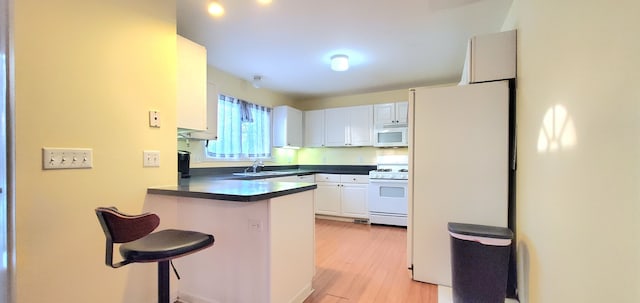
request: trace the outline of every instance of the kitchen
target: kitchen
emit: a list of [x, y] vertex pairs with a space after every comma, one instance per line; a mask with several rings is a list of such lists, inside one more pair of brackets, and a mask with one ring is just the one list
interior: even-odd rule
[[[145, 201], [147, 187], [176, 183], [175, 165], [165, 165], [176, 151], [175, 130], [166, 126], [175, 124], [174, 64], [165, 58], [175, 57], [175, 26], [175, 5], [171, 3], [138, 3], [93, 1], [64, 5], [39, 1], [14, 1], [16, 133], [16, 260], [18, 277], [14, 287], [18, 302], [153, 302], [155, 269], [142, 266], [113, 271], [101, 264], [105, 246], [92, 211], [97, 205], [117, 204], [130, 211], [157, 210], [171, 211], [171, 205], [152, 205]], [[638, 302], [636, 269], [638, 265], [637, 224], [637, 155], [637, 91], [631, 79], [638, 64], [638, 42], [632, 29], [637, 27], [637, 3], [625, 2], [616, 4], [539, 1], [516, 1], [505, 23], [508, 29], [517, 27], [520, 33], [518, 47], [519, 153], [518, 211], [523, 286], [521, 296], [529, 302]], [[41, 171], [42, 146], [93, 146], [96, 156], [93, 170], [47, 172]], [[577, 144], [569, 147], [558, 143], [554, 149], [539, 149], [538, 142], [544, 114], [560, 102], [567, 109], [576, 125]], [[328, 149], [313, 151], [332, 164], [361, 163], [374, 164], [376, 154], [372, 148]], [[229, 79], [230, 86], [253, 95], [264, 93], [267, 97], [236, 96], [249, 100], [272, 100], [313, 110], [314, 105], [252, 89], [240, 79]], [[143, 149], [161, 150], [161, 168], [141, 168]], [[365, 104], [359, 97], [325, 98], [327, 109], [343, 101], [349, 105]], [[162, 128], [149, 129], [146, 116], [151, 108], [161, 113]], [[79, 243], [87, 245], [62, 271], [59, 260], [69, 260], [69, 246]], [[312, 160], [302, 151], [284, 154], [282, 164]], [[384, 103], [407, 95], [373, 98], [371, 103]], [[99, 41], [128, 46], [107, 48]], [[171, 226], [173, 218], [163, 218], [162, 224]], [[146, 45], [154, 45], [154, 56]]]
[[[209, 113], [205, 132], [189, 131], [188, 127], [181, 127], [178, 139], [182, 149], [181, 153], [190, 153], [196, 155], [190, 171], [181, 173], [192, 177], [183, 179], [185, 189], [204, 178], [258, 178], [270, 181], [285, 181], [316, 182], [318, 187], [315, 191], [315, 218], [401, 226], [406, 227], [408, 223], [409, 205], [409, 159], [408, 155], [409, 133], [419, 131], [410, 127], [409, 110], [416, 101], [404, 101], [352, 106], [335, 107], [302, 111], [292, 107], [279, 105], [272, 108], [273, 146], [280, 149], [289, 156], [285, 165], [279, 165], [278, 160], [254, 158], [253, 165], [247, 164], [246, 169], [233, 161], [209, 158], [211, 151], [220, 152], [212, 144], [223, 144], [225, 138], [211, 129], [216, 128], [225, 132], [231, 127], [226, 116], [229, 106], [229, 97], [217, 92], [225, 90], [225, 86], [206, 78], [207, 108], [218, 109], [216, 115]], [[471, 39], [473, 56], [469, 57], [474, 82], [508, 79], [515, 77], [515, 31], [478, 36]], [[467, 217], [461, 222], [493, 224], [506, 227], [508, 211], [506, 199], [500, 198], [503, 204], [487, 207], [496, 213], [497, 220], [485, 220], [480, 207], [477, 214]], [[339, 147], [345, 151], [356, 149], [358, 158], [337, 166], [327, 160], [324, 150], [331, 150]], [[435, 252], [434, 246], [448, 248], [448, 241], [433, 242], [411, 241], [407, 243], [410, 252], [407, 266], [413, 267], [414, 261], [422, 269], [422, 262], [417, 262], [418, 257], [410, 257], [424, 255], [423, 251], [412, 251], [410, 247], [426, 245], [431, 252]], [[502, 164], [507, 164], [508, 141], [498, 141], [495, 150], [486, 150], [490, 154], [502, 155], [502, 160], [479, 161], [502, 172]], [[500, 118], [490, 112], [483, 114], [482, 107], [472, 111], [496, 120], [499, 125], [508, 125], [509, 115]], [[443, 278], [427, 279], [416, 276], [415, 280], [451, 286], [446, 274]], [[457, 212], [465, 212], [459, 209], [452, 208], [452, 215], [444, 216], [445, 207], [435, 206], [443, 215], [439, 216], [446, 226], [446, 219], [458, 218]], [[373, 165], [362, 165], [365, 153], [367, 148], [376, 156]], [[478, 89], [464, 99], [458, 99], [462, 102], [480, 101], [482, 92]], [[481, 130], [484, 125], [471, 123], [468, 128], [474, 129], [481, 138], [491, 138], [491, 133], [483, 134]], [[192, 88], [188, 91], [204, 91], [205, 79], [195, 83], [196, 77], [183, 77], [191, 80], [190, 85], [198, 84], [199, 89]], [[311, 177], [305, 180], [286, 177], [277, 177], [279, 172]], [[311, 165], [300, 159], [307, 151], [314, 153]], [[485, 184], [480, 180], [475, 180], [479, 187], [486, 187], [488, 192], [494, 191], [495, 185]], [[513, 134], [497, 132], [492, 126], [487, 129], [506, 139]], [[509, 112], [508, 98], [504, 98], [503, 108], [505, 113]], [[484, 154], [483, 149], [481, 145], [470, 148], [480, 154]], [[423, 221], [424, 213], [412, 217], [417, 222]], [[425, 110], [410, 114], [416, 117], [428, 114]], [[496, 189], [508, 187], [506, 177], [502, 185], [498, 184]], [[202, 48], [187, 41], [184, 47]], [[456, 111], [443, 111], [443, 116], [454, 115]], [[431, 262], [448, 263], [447, 259], [439, 258]], [[475, 84], [467, 87], [484, 87], [492, 84]], [[415, 231], [420, 240], [423, 236], [421, 228]], [[186, 292], [181, 294], [181, 298], [193, 298]], [[254, 123], [258, 123], [259, 113], [254, 113]], [[506, 84], [502, 96], [509, 96]], [[292, 156], [298, 158], [297, 164], [290, 161]], [[459, 161], [469, 156], [458, 154]], [[492, 66], [491, 70], [484, 70], [481, 66]], [[195, 116], [202, 117], [202, 111], [196, 111]], [[486, 169], [482, 172], [487, 175], [493, 168]], [[463, 174], [464, 167], [454, 169]], [[189, 104], [189, 110], [193, 112], [194, 104]], [[182, 121], [191, 122], [197, 119], [191, 118]], [[222, 157], [235, 157], [225, 153]], [[417, 133], [415, 140], [422, 137]]]

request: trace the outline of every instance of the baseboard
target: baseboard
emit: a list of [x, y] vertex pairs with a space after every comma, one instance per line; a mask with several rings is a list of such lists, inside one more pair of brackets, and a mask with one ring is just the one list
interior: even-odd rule
[[[180, 292], [177, 298], [170, 302], [189, 303], [221, 303], [223, 302], [209, 300], [195, 295], [182, 292]], [[302, 289], [291, 299], [289, 303], [303, 303], [305, 299], [309, 297], [314, 291], [312, 287], [311, 282]]]
[[303, 303], [305, 299], [311, 295], [314, 291], [312, 287], [311, 283], [309, 283], [294, 296], [292, 300], [290, 300], [290, 303]]
[[182, 292], [179, 292], [178, 297], [178, 302], [183, 303], [223, 303], [218, 301], [214, 301], [198, 296]]
[[[452, 295], [452, 288], [446, 286], [438, 285], [438, 303], [451, 303], [453, 302]], [[518, 303], [518, 300], [507, 298], [504, 303]]]
[[333, 220], [334, 221], [349, 222], [354, 223], [355, 220], [367, 220], [367, 223], [364, 224], [369, 224], [368, 219], [359, 218], [347, 217], [343, 217], [326, 215], [316, 214], [315, 217], [317, 219]]

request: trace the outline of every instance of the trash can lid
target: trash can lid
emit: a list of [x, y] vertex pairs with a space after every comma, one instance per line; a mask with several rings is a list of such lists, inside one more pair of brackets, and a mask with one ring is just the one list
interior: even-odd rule
[[469, 236], [475, 237], [479, 237], [499, 239], [507, 239], [511, 240], [513, 237], [513, 233], [510, 229], [502, 227], [482, 225], [470, 224], [462, 223], [448, 222], [448, 229], [451, 234], [452, 233]]

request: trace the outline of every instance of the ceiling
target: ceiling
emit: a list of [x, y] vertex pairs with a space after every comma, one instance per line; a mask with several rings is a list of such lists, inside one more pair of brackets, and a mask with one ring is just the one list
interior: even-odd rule
[[[300, 99], [400, 89], [459, 81], [464, 61], [468, 37], [499, 31], [513, 0], [400, 0], [392, 1], [370, 0], [364, 1], [326, 0], [322, 1], [300, 0], [274, 0], [269, 6], [261, 5], [255, 0], [219, 0], [225, 9], [225, 15], [219, 18], [211, 17], [207, 11], [208, 0], [177, 0], [177, 33], [207, 47], [208, 65], [251, 82], [255, 74], [263, 76], [258, 86]], [[330, 57], [337, 53], [347, 54], [350, 58], [351, 68], [344, 72], [334, 72], [329, 68]]]

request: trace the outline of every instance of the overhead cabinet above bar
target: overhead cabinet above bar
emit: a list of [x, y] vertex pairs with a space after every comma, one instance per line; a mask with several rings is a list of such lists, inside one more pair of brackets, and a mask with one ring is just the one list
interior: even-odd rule
[[205, 47], [197, 44], [181, 36], [177, 36], [177, 58], [176, 62], [177, 76], [176, 80], [177, 86], [177, 125], [178, 129], [198, 131], [207, 131], [207, 125], [207, 55]]

